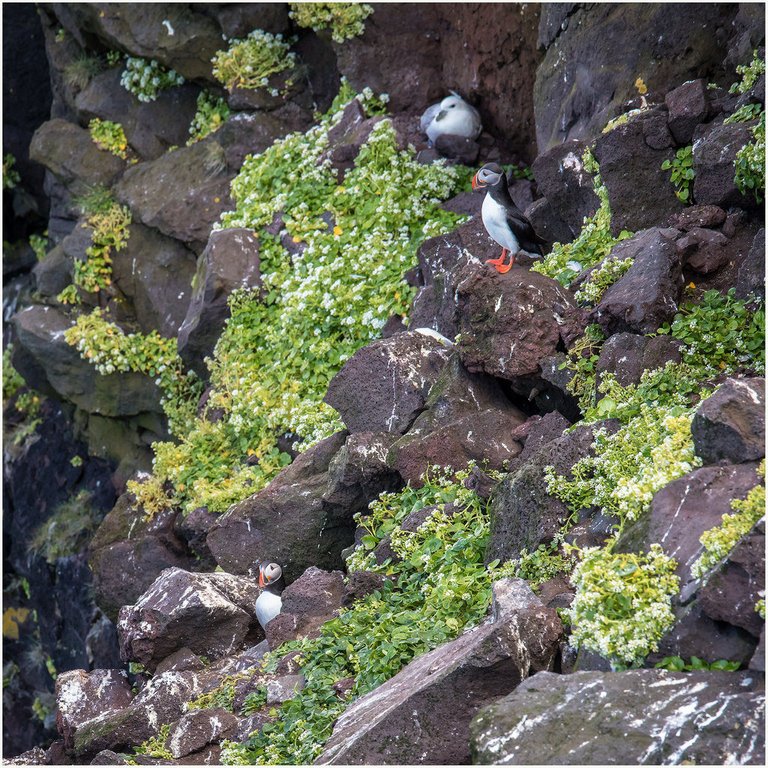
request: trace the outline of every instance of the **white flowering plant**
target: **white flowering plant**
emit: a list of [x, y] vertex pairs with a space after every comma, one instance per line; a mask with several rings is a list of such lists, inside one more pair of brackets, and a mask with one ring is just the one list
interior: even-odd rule
[[[256, 89], [260, 88], [269, 90], [274, 96], [278, 92], [270, 84], [270, 77], [295, 69], [297, 59], [296, 54], [289, 49], [294, 40], [285, 40], [282, 34], [275, 35], [256, 28], [244, 39], [234, 39], [229, 41], [229, 46], [226, 50], [218, 51], [212, 60], [214, 77], [230, 91], [235, 88]], [[288, 80], [285, 85], [289, 87], [292, 83]]]
[[374, 12], [372, 6], [364, 3], [341, 2], [323, 3], [296, 2], [289, 4], [290, 8], [289, 15], [300, 27], [307, 27], [317, 31], [330, 28], [333, 41], [339, 43], [363, 34], [365, 27], [365, 19]]
[[120, 82], [123, 87], [131, 93], [135, 95], [138, 100], [144, 102], [151, 102], [157, 99], [161, 91], [185, 83], [184, 77], [172, 69], [167, 69], [154, 60], [149, 60], [137, 57], [127, 57]]
[[671, 605], [672, 598], [679, 591], [679, 580], [675, 573], [677, 565], [675, 560], [665, 555], [659, 544], [653, 544], [646, 554], [616, 553], [609, 548], [587, 548], [582, 550], [571, 580], [576, 588], [576, 594], [568, 614], [572, 626], [571, 645], [593, 651], [610, 661], [614, 670], [640, 666], [648, 654], [658, 649], [658, 641], [672, 626], [675, 620]]

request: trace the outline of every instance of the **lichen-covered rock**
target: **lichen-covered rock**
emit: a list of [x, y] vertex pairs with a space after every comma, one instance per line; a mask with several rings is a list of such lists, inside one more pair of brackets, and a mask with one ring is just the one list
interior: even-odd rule
[[493, 620], [415, 659], [391, 679], [350, 706], [337, 721], [332, 734], [316, 764], [462, 764], [469, 762], [468, 728], [472, 716], [486, 703], [512, 690], [529, 675], [551, 668], [562, 631], [562, 627], [555, 611], [545, 607], [522, 580], [515, 579], [495, 583], [494, 587], [495, 605]]
[[559, 344], [575, 335], [579, 319], [578, 310], [571, 294], [550, 277], [521, 269], [502, 275], [491, 269], [482, 269], [473, 272], [457, 286], [457, 300], [461, 337], [457, 346], [462, 363], [471, 372], [481, 372], [505, 379], [512, 379], [538, 373], [541, 359], [555, 353]]
[[423, 409], [428, 393], [448, 358], [449, 348], [439, 340], [416, 332], [406, 332], [370, 344], [358, 350], [330, 382], [324, 400], [339, 412], [349, 432], [379, 432], [404, 433], [410, 427], [418, 413]]
[[753, 123], [717, 124], [713, 123], [697, 129], [694, 135], [693, 152], [693, 165], [695, 173], [693, 188], [693, 194], [696, 201], [701, 204], [712, 204], [724, 208], [731, 206], [750, 207], [754, 202], [739, 192], [734, 180], [734, 164], [737, 152], [752, 139]]
[[34, 389], [70, 401], [87, 412], [114, 417], [132, 416], [146, 412], [161, 412], [159, 389], [149, 377], [133, 372], [99, 375], [91, 364], [81, 357], [77, 349], [66, 342], [63, 334], [75, 323], [60, 310], [51, 306], [32, 305], [15, 314], [12, 321], [18, 344], [14, 351], [13, 365]]
[[36, 132], [29, 147], [30, 158], [46, 167], [75, 195], [85, 194], [89, 188], [98, 185], [111, 186], [119, 177], [127, 165], [125, 161], [106, 151], [99, 149], [93, 141], [88, 130], [60, 118], [55, 118], [43, 124]]
[[694, 74], [701, 76], [720, 67], [727, 50], [726, 44], [737, 6], [601, 4], [587, 6], [556, 3], [541, 6], [540, 41], [547, 41], [544, 59], [537, 69], [534, 93], [537, 146], [542, 153], [568, 139], [587, 139], [597, 136], [610, 119], [624, 111], [624, 104], [637, 96], [636, 82], [640, 76], [645, 85], [660, 97]]
[[213, 709], [198, 709], [188, 712], [172, 725], [166, 743], [167, 748], [175, 759], [185, 757], [202, 749], [207, 745], [232, 736], [237, 726], [238, 720], [233, 713], [221, 708]]
[[347, 497], [337, 504], [330, 501], [335, 489], [329, 471], [331, 461], [341, 449], [347, 437], [347, 433], [338, 433], [314, 446], [300, 455], [263, 490], [233, 506], [208, 533], [206, 542], [217, 561], [225, 570], [245, 575], [256, 560], [279, 562], [288, 583], [293, 581], [312, 565], [329, 570], [342, 567], [341, 551], [352, 543], [354, 536], [354, 514], [365, 509], [368, 502], [358, 502], [360, 506], [350, 505]]
[[605, 291], [593, 314], [596, 320], [610, 334], [626, 331], [643, 334], [653, 332], [665, 322], [672, 319], [678, 308], [678, 302], [682, 288], [682, 266], [674, 244], [678, 230], [653, 228], [636, 233], [632, 238], [617, 244], [611, 252], [612, 258], [619, 259], [633, 258], [633, 262], [627, 273]]
[[137, 661], [151, 670], [163, 659], [183, 646], [210, 658], [217, 659], [230, 654], [241, 646], [255, 623], [255, 603], [258, 596], [258, 589], [254, 581], [225, 573], [195, 574], [176, 568], [169, 568], [161, 573], [152, 585], [133, 606], [124, 606], [120, 611], [118, 621], [121, 655], [126, 661]]
[[571, 140], [555, 146], [538, 156], [531, 167], [540, 193], [545, 197], [557, 217], [569, 227], [570, 235], [567, 240], [573, 239], [581, 230], [585, 217], [593, 216], [601, 204], [595, 192], [593, 178], [584, 168], [582, 157], [587, 147], [586, 143], [576, 140]]
[[163, 570], [173, 567], [188, 569], [194, 567], [195, 558], [175, 531], [173, 526], [178, 510], [168, 509], [147, 517], [130, 494], [123, 494], [104, 519], [91, 541], [89, 548], [89, 564], [93, 574], [95, 598], [98, 604], [111, 619], [116, 619], [119, 609], [124, 605], [130, 605], [136, 602]]
[[723, 460], [734, 463], [741, 463], [763, 458], [765, 454], [765, 378], [738, 379], [730, 378], [711, 396], [701, 403], [694, 416], [691, 427], [696, 453], [707, 464], [715, 464]]
[[540, 544], [550, 542], [570, 513], [562, 501], [548, 494], [544, 468], [551, 465], [558, 474], [566, 474], [578, 460], [588, 455], [593, 438], [594, 425], [578, 427], [571, 432], [548, 442], [531, 454], [525, 463], [513, 470], [496, 488], [491, 498], [491, 515], [490, 536], [485, 556], [488, 562], [498, 558], [501, 562], [518, 557], [523, 547], [532, 553]]
[[101, 669], [89, 672], [79, 669], [61, 673], [56, 681], [57, 727], [68, 749], [72, 748], [76, 734], [80, 727], [89, 721], [123, 709], [129, 705], [133, 697], [130, 684], [125, 671], [116, 669], [105, 670]]
[[[652, 111], [639, 116], [601, 136], [595, 144], [594, 153], [600, 167], [600, 175], [607, 190], [611, 213], [611, 228], [614, 236], [623, 230], [635, 231], [655, 226], [683, 208], [669, 179], [669, 172], [661, 168], [662, 161], [674, 159], [674, 150], [659, 146], [659, 142], [649, 138], [659, 127], [666, 132], [665, 116], [659, 112]], [[672, 142], [660, 142], [670, 147]]]
[[678, 673], [648, 669], [617, 673], [581, 672], [565, 675], [543, 672], [525, 681], [507, 697], [483, 710], [471, 724], [472, 761], [481, 764], [562, 764], [573, 765], [624, 764], [720, 764], [731, 761], [741, 764], [762, 764], [764, 760], [764, 695], [755, 673], [702, 672]]
[[207, 377], [207, 368], [204, 363], [204, 357], [210, 356], [230, 314], [228, 300], [232, 291], [238, 288], [258, 288], [261, 282], [258, 240], [252, 231], [243, 229], [225, 229], [212, 232], [205, 249], [198, 260], [192, 297], [178, 335], [179, 352], [186, 364], [194, 369], [200, 376]]
[[666, 94], [665, 103], [668, 110], [668, 125], [676, 144], [682, 146], [690, 143], [696, 126], [705, 120], [708, 110], [708, 102], [706, 84], [703, 79], [695, 79], [684, 83]]
[[739, 268], [734, 287], [736, 298], [745, 299], [753, 296], [764, 299], [765, 295], [765, 229], [761, 227], [755, 236], [751, 247], [746, 257]]

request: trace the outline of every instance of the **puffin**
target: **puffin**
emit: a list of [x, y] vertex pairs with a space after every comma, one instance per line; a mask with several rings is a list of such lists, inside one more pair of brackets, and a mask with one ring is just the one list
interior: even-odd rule
[[445, 98], [440, 102], [429, 107], [422, 115], [420, 121], [421, 130], [428, 136], [430, 143], [434, 145], [438, 137], [444, 134], [456, 135], [475, 140], [482, 131], [482, 125], [479, 113], [458, 94], [451, 90], [451, 95]]
[[262, 628], [266, 629], [266, 625], [281, 612], [282, 604], [281, 594], [285, 586], [281, 567], [275, 563], [269, 563], [259, 565], [259, 587], [263, 588], [255, 604], [256, 616]]
[[[486, 260], [500, 273], [507, 273], [514, 264], [516, 255], [522, 250], [531, 254], [542, 255], [541, 244], [547, 242], [536, 234], [530, 222], [513, 202], [509, 192], [507, 178], [502, 168], [497, 163], [486, 163], [472, 178], [472, 190], [487, 189], [481, 212], [482, 220], [486, 230], [492, 239], [503, 248], [500, 258]], [[509, 264], [504, 264], [508, 251], [510, 255]]]

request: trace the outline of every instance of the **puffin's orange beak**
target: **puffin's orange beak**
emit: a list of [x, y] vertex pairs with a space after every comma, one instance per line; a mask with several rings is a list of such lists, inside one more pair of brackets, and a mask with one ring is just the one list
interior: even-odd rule
[[266, 585], [264, 579], [263, 571], [260, 567], [259, 576], [259, 587], [263, 589]]
[[478, 187], [477, 176], [477, 172], [472, 178], [471, 184], [473, 191], [477, 189]]

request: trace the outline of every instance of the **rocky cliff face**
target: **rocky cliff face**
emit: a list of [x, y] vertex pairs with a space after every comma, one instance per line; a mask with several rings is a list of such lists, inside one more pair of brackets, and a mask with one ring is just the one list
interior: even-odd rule
[[[4, 754], [32, 764], [390, 763], [409, 764], [528, 762], [546, 752], [547, 762], [763, 762], [764, 584], [764, 131], [764, 18], [755, 5], [339, 4], [331, 27], [320, 4], [307, 16], [283, 4], [50, 4], [5, 7], [4, 219], [11, 244], [4, 265], [4, 568]], [[461, 163], [507, 163], [512, 197], [548, 243], [543, 259], [522, 255], [506, 275], [484, 263], [497, 256]], [[452, 88], [477, 107], [485, 128], [476, 141], [449, 139], [428, 147], [417, 118]], [[263, 628], [256, 618], [258, 564], [275, 561], [287, 580], [280, 614]], [[607, 721], [602, 710], [587, 717], [596, 689], [613, 704]]]

